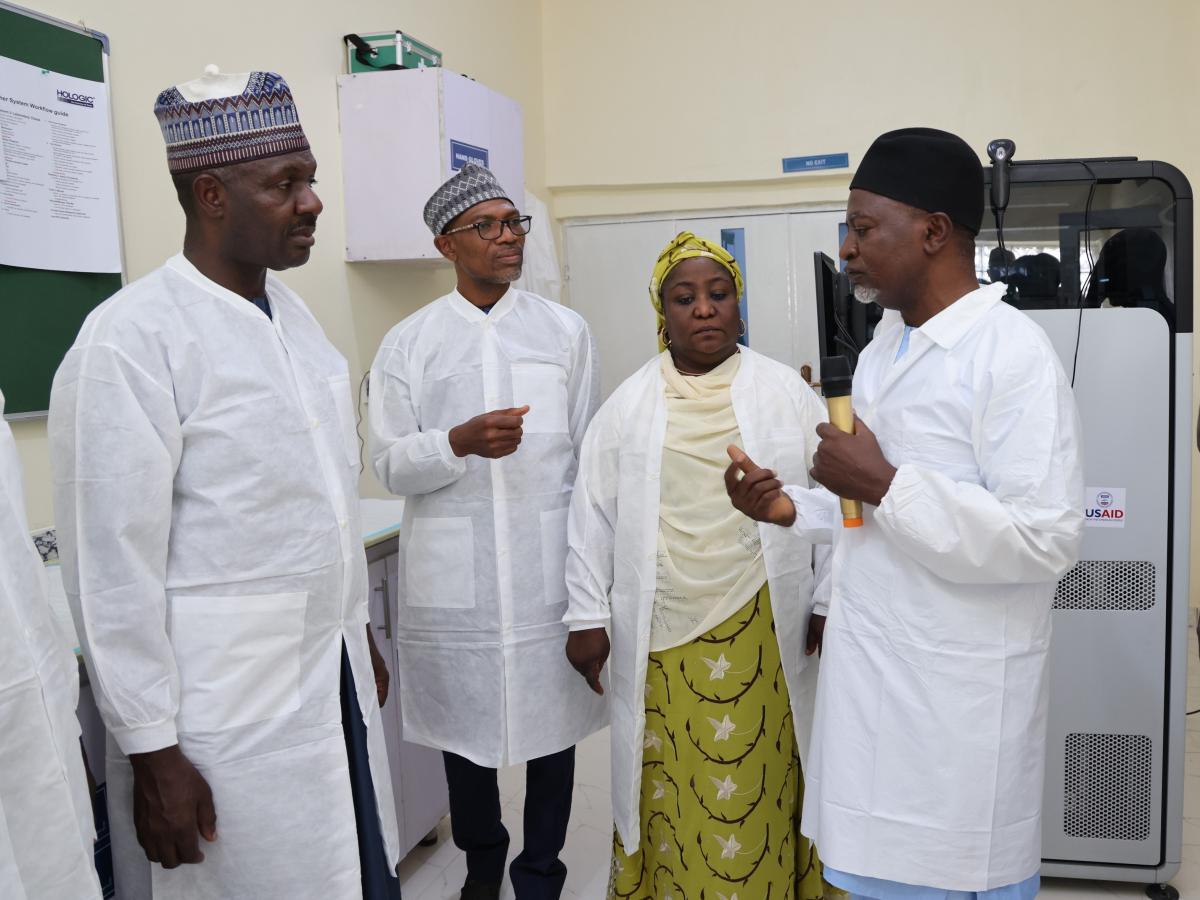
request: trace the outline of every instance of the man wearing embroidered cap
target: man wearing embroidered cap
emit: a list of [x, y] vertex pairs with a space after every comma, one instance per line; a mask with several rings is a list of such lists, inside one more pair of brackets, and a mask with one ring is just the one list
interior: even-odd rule
[[370, 371], [369, 450], [375, 473], [389, 490], [408, 499], [400, 541], [399, 675], [405, 738], [444, 751], [455, 843], [468, 854], [464, 900], [499, 897], [509, 838], [501, 821], [496, 768], [526, 762], [524, 848], [510, 869], [517, 900], [559, 897], [567, 873], [558, 855], [565, 841], [573, 783], [574, 744], [606, 723], [606, 703], [575, 676], [564, 655], [566, 520], [580, 443], [599, 399], [597, 360], [585, 321], [565, 307], [511, 286], [521, 273], [524, 239], [531, 226], [489, 170], [470, 163], [434, 192], [423, 212], [438, 250], [455, 265], [457, 288], [399, 323], [386, 337]]
[[358, 526], [358, 450], [347, 366], [299, 297], [270, 273], [306, 263], [322, 206], [313, 189], [316, 166], [286, 81], [272, 72], [222, 76], [212, 67], [204, 77], [162, 92], [154, 109], [167, 145], [168, 164], [186, 220], [183, 252], [106, 301], [90, 315], [53, 381], [49, 427], [64, 578], [102, 715], [109, 732], [108, 787], [116, 883], [124, 898], [399, 898], [396, 818], [378, 707], [386, 699], [386, 671], [368, 639], [365, 560]]
[[[982, 222], [984, 186], [979, 158], [960, 138], [934, 129], [906, 129], [883, 135], [869, 148], [852, 182], [841, 254], [857, 297], [886, 310], [854, 373], [853, 402], [859, 418], [853, 435], [822, 424], [811, 476], [828, 489], [784, 488], [796, 503], [795, 530], [834, 545], [830, 598], [802, 824], [821, 852], [827, 880], [859, 897], [887, 900], [1024, 900], [1037, 894], [1051, 604], [1056, 582], [1076, 562], [1081, 531], [1082, 484], [1078, 418], [1071, 389], [1048, 337], [1030, 318], [1003, 302], [1005, 284], [977, 284], [973, 242]], [[835, 494], [864, 502], [864, 526], [843, 532]]]

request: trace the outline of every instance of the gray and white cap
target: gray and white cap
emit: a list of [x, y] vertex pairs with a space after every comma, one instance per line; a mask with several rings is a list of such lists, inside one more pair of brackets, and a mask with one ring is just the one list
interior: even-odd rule
[[450, 221], [472, 207], [484, 201], [495, 199], [511, 199], [490, 170], [475, 163], [466, 163], [462, 169], [438, 188], [427, 202], [423, 212], [424, 221], [435, 236], [441, 234]]

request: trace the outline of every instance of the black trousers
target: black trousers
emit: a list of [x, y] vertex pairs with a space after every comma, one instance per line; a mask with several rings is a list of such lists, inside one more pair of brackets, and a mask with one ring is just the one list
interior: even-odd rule
[[[510, 866], [510, 876], [517, 900], [558, 900], [566, 879], [567, 869], [558, 857], [565, 843], [573, 793], [575, 747], [526, 762], [526, 792], [524, 808], [524, 847]], [[456, 754], [443, 752], [448, 783], [452, 833], [455, 845], [466, 853], [469, 880], [495, 884], [502, 882], [510, 837], [502, 822], [496, 769], [479, 766]]]
[[388, 862], [378, 816], [378, 809], [368, 759], [367, 732], [356, 697], [353, 674], [345, 647], [343, 645], [341, 672], [341, 699], [344, 737], [346, 745], [358, 837], [363, 896], [364, 900], [401, 900], [400, 882]]

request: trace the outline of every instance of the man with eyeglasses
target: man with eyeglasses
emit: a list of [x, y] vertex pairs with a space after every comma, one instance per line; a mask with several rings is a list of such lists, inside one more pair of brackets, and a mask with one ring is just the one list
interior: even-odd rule
[[388, 490], [407, 499], [400, 539], [400, 594], [397, 641], [404, 739], [443, 750], [449, 789], [453, 838], [468, 857], [462, 900], [491, 900], [500, 894], [510, 836], [502, 823], [496, 769], [525, 762], [524, 847], [509, 869], [517, 900], [559, 898], [567, 873], [558, 855], [564, 845], [571, 804], [575, 743], [607, 724], [607, 704], [575, 675], [565, 656], [567, 513], [582, 437], [599, 400], [598, 360], [585, 321], [569, 309], [511, 286], [520, 277], [530, 216], [522, 216], [489, 170], [469, 163], [435, 192], [423, 210], [437, 248], [456, 268], [457, 288], [400, 322], [387, 335], [372, 367], [369, 396], [369, 450], [375, 473]]

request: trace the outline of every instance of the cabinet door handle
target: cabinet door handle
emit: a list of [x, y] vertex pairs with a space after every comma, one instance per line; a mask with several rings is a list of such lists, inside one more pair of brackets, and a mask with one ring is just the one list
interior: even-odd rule
[[383, 575], [382, 584], [372, 589], [376, 592], [382, 593], [382, 599], [384, 622], [383, 628], [376, 626], [378, 630], [384, 631], [386, 639], [390, 640], [392, 637], [392, 629], [390, 607], [390, 581], [387, 575]]

